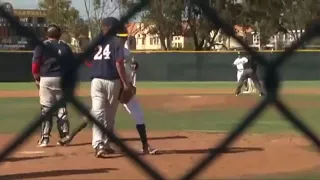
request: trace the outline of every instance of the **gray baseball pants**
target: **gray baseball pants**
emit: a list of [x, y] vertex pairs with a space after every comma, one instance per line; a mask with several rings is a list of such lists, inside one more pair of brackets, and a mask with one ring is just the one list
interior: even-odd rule
[[[119, 96], [121, 85], [121, 80], [109, 80], [94, 78], [91, 83], [91, 91], [92, 107], [91, 112], [94, 117], [101, 123], [111, 132], [114, 130], [115, 118], [119, 102], [118, 98]], [[99, 144], [103, 144], [107, 147], [110, 146], [110, 141], [108, 141], [108, 137], [94, 124], [92, 128], [93, 137], [92, 140], [92, 145], [95, 149]]]

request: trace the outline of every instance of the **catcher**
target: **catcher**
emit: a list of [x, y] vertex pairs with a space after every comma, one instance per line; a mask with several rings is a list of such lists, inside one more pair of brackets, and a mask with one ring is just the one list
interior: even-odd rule
[[[32, 66], [32, 72], [37, 86], [39, 90], [39, 94], [41, 109], [41, 115], [45, 114], [57, 101], [63, 97], [63, 92], [60, 85], [61, 81], [62, 68], [58, 62], [58, 60], [56, 57], [39, 46], [37, 46], [33, 53]], [[51, 132], [53, 124], [53, 117], [55, 116], [57, 119], [57, 126], [59, 134], [61, 139], [65, 138], [69, 133], [69, 125], [68, 114], [66, 104], [61, 106], [56, 114], [51, 117], [47, 119], [42, 123], [41, 134], [40, 140], [38, 142], [38, 147], [47, 147], [49, 143], [49, 139], [51, 135]], [[62, 57], [72, 57], [73, 55], [71, 48], [64, 42], [60, 40], [62, 30], [56, 25], [53, 24], [48, 26], [47, 31], [47, 37], [48, 39], [44, 41], [44, 44], [53, 49]]]

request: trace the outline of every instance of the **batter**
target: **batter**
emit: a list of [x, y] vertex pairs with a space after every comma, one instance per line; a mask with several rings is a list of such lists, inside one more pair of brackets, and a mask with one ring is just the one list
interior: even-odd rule
[[[147, 135], [143, 112], [137, 99], [136, 96], [133, 96], [128, 104], [123, 104], [123, 105], [127, 111], [132, 117], [136, 122], [136, 128], [140, 137], [140, 138], [142, 145], [142, 149], [143, 153], [148, 154], [154, 154], [159, 150], [151, 148], [149, 144], [148, 145]], [[136, 85], [136, 71], [138, 68], [138, 64], [134, 59], [132, 56], [132, 61], [129, 60], [131, 55], [129, 49], [125, 48], [124, 50], [125, 62], [125, 67], [128, 81], [129, 80], [135, 87]]]

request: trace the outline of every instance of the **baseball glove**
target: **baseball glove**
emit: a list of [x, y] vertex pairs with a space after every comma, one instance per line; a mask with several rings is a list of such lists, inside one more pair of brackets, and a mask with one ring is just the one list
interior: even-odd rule
[[120, 102], [120, 103], [125, 104], [127, 104], [136, 93], [136, 86], [135, 88], [132, 84], [126, 89], [125, 89], [122, 87], [120, 91], [119, 98], [118, 98]]

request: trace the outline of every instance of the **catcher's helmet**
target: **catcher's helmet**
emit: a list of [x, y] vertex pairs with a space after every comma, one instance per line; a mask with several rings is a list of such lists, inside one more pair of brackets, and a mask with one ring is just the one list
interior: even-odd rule
[[58, 39], [61, 37], [62, 31], [60, 27], [54, 24], [50, 24], [47, 28], [46, 33], [47, 33], [47, 37], [51, 38]]

